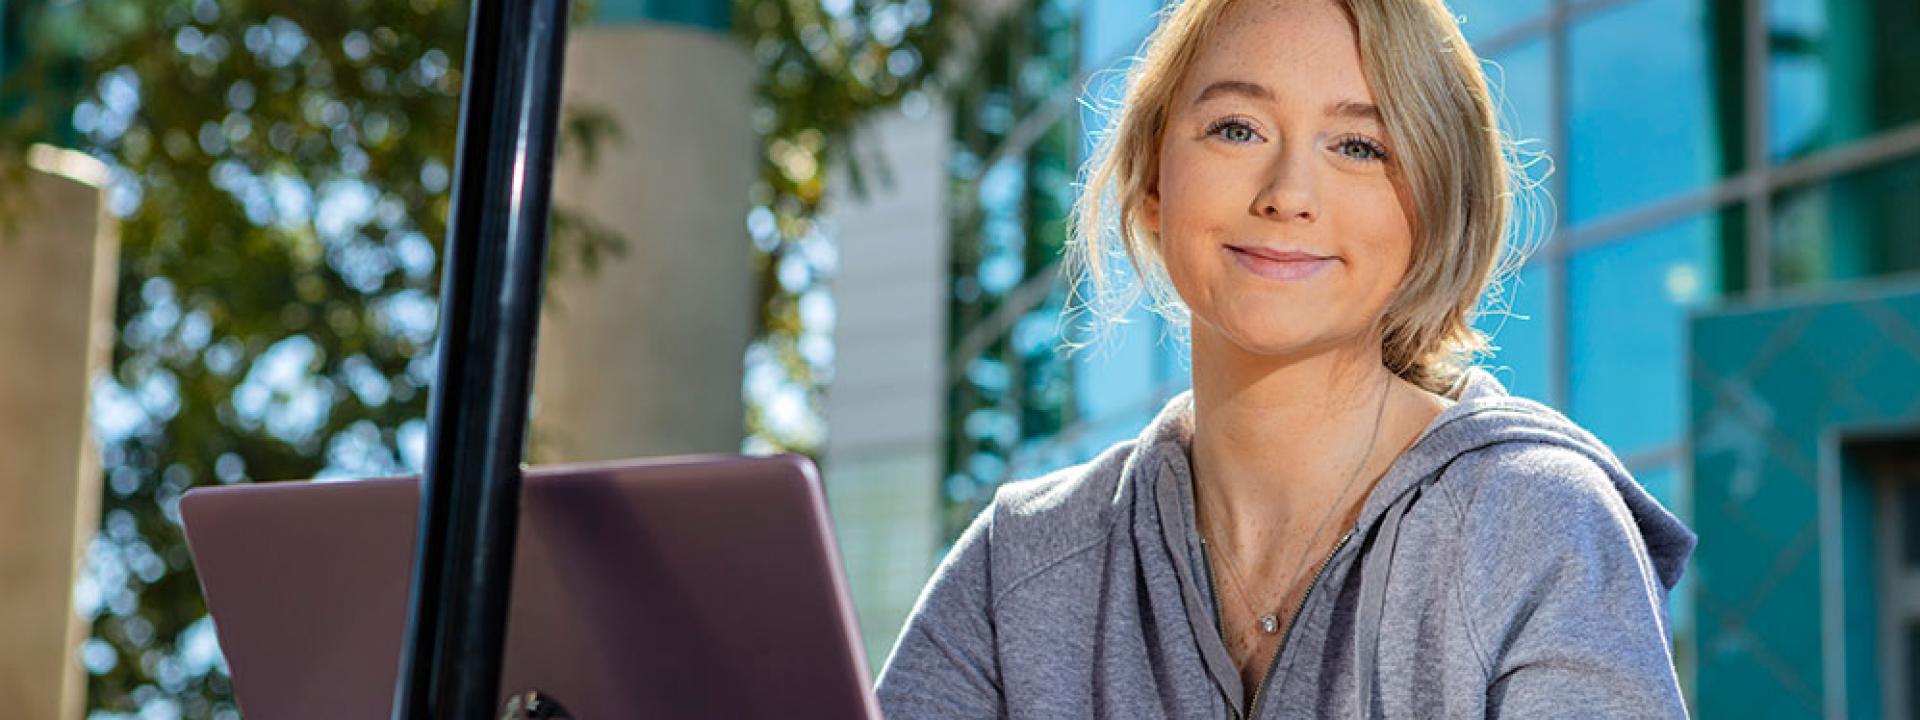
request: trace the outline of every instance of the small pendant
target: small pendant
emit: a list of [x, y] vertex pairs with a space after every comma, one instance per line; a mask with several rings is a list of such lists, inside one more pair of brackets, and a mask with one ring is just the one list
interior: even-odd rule
[[1260, 623], [1263, 631], [1268, 634], [1272, 634], [1277, 632], [1279, 628], [1279, 624], [1276, 616], [1272, 614], [1261, 616]]

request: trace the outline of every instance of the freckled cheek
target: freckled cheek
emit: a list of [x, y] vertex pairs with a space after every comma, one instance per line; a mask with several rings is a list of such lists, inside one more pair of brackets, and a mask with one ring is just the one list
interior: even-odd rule
[[1197, 207], [1191, 204], [1182, 206], [1166, 217], [1161, 240], [1163, 255], [1168, 256], [1169, 262], [1180, 262], [1193, 270], [1197, 264], [1203, 266], [1214, 259], [1222, 244], [1227, 242], [1233, 233], [1220, 222], [1221, 211], [1216, 208]]
[[1162, 258], [1170, 280], [1174, 283], [1176, 289], [1184, 296], [1195, 288], [1197, 284], [1204, 284], [1209, 270], [1200, 255], [1199, 243], [1190, 234], [1172, 238], [1163, 237]]
[[1335, 219], [1333, 230], [1337, 237], [1348, 238], [1351, 270], [1368, 276], [1370, 284], [1395, 285], [1404, 275], [1411, 255], [1413, 242], [1411, 223], [1396, 193], [1372, 188], [1356, 189], [1350, 192], [1337, 193], [1330, 198], [1329, 217]]
[[1181, 194], [1169, 192], [1163, 195], [1160, 251], [1171, 272], [1204, 272], [1218, 247], [1231, 234], [1218, 222], [1221, 217], [1231, 214], [1230, 210], [1216, 206], [1222, 201], [1218, 193], [1193, 193]]

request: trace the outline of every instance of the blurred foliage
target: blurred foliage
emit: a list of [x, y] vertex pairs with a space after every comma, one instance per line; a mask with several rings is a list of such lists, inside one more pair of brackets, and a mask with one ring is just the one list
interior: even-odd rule
[[[92, 387], [106, 481], [101, 531], [89, 547], [77, 605], [94, 626], [82, 653], [93, 717], [234, 717], [235, 708], [179, 526], [178, 499], [193, 485], [336, 475], [362, 476], [417, 471], [424, 448], [441, 242], [446, 230], [468, 5], [447, 0], [347, 0], [309, 4], [252, 0], [61, 0], [44, 4], [6, 3], [5, 81], [1, 86], [0, 200], [22, 171], [19, 153], [31, 142], [71, 143], [103, 161], [112, 172], [107, 204], [120, 223], [121, 261], [112, 370]], [[814, 221], [824, 204], [829, 163], [851, 157], [851, 141], [861, 118], [927, 86], [961, 24], [958, 12], [926, 2], [737, 0], [737, 29], [760, 71], [755, 125], [767, 152], [754, 194], [761, 261], [764, 312], [755, 351], [816, 415], [831, 351], [823, 356], [800, 308], [830, 273], [828, 240]], [[625, 248], [618, 234], [556, 204], [549, 268], [582, 272]], [[591, 162], [597, 144], [618, 141], [618, 128], [591, 109], [569, 110], [562, 122], [561, 152]], [[747, 422], [760, 446], [813, 450], [820, 434], [781, 433], [756, 407]]]
[[753, 190], [748, 230], [756, 246], [761, 315], [747, 359], [748, 451], [816, 453], [824, 439], [822, 408], [832, 369], [832, 312], [826, 286], [836, 264], [830, 229], [821, 225], [831, 169], [844, 168], [851, 197], [861, 197], [874, 170], [885, 182], [887, 167], [864, 162], [854, 145], [861, 122], [878, 111], [905, 104], [907, 112], [925, 112], [949, 81], [943, 68], [966, 67], [974, 18], [967, 3], [924, 0], [824, 0], [817, 2], [735, 1], [735, 28], [747, 43], [758, 70], [754, 127], [763, 139], [760, 177]]
[[[31, 102], [9, 120], [10, 147], [71, 128], [81, 146], [112, 169], [107, 203], [120, 222], [121, 260], [111, 375], [93, 386], [106, 478], [102, 531], [90, 546], [78, 606], [95, 623], [81, 656], [90, 671], [89, 700], [97, 715], [134, 712], [197, 718], [233, 716], [229, 686], [219, 664], [179, 524], [178, 501], [187, 488], [207, 483], [313, 477], [322, 471], [378, 475], [406, 470], [406, 435], [423, 436], [435, 308], [438, 249], [448, 211], [466, 10], [440, 0], [271, 4], [249, 0], [76, 0], [44, 6], [28, 17], [34, 44], [9, 81], [27, 95], [77, 90], [77, 103]], [[43, 85], [64, 76], [50, 68], [78, 62], [85, 80], [73, 89]]]
[[1084, 132], [1079, 112], [1079, 0], [1037, 0], [1025, 13], [1011, 13], [981, 32], [980, 52], [965, 82], [949, 89], [955, 121], [948, 182], [952, 199], [948, 346], [954, 354], [948, 386], [942, 523], [945, 539], [955, 538], [991, 499], [996, 486], [1022, 473], [1033, 474], [1076, 461], [1045, 452], [1062, 445], [1060, 435], [1079, 421], [1073, 399], [1073, 366], [1058, 349], [1068, 291], [1059, 266], [1068, 240], [1067, 223]]

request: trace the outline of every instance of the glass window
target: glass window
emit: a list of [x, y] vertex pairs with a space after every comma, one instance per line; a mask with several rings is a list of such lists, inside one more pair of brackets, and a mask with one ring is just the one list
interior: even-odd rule
[[[1125, 324], [1106, 327], [1107, 336], [1074, 353], [1073, 392], [1078, 416], [1085, 422], [1098, 422], [1132, 412], [1150, 403], [1157, 384], [1154, 374], [1162, 350], [1159, 339], [1160, 319], [1142, 306], [1129, 313]], [[1101, 323], [1089, 313], [1077, 322]]]
[[1551, 403], [1549, 378], [1552, 370], [1548, 348], [1552, 319], [1549, 314], [1550, 282], [1552, 275], [1546, 272], [1546, 259], [1542, 256], [1502, 283], [1487, 297], [1488, 312], [1476, 318], [1475, 327], [1490, 336], [1498, 350], [1491, 359], [1483, 362], [1512, 394]]
[[1569, 382], [1571, 416], [1624, 456], [1679, 441], [1684, 422], [1687, 374], [1683, 352], [1686, 314], [1689, 308], [1716, 297], [1722, 292], [1719, 255], [1722, 242], [1732, 241], [1721, 215], [1702, 215], [1644, 233], [1578, 251], [1568, 262]]
[[[1542, 36], [1488, 57], [1484, 66], [1496, 93], [1495, 100], [1499, 105], [1499, 122], [1508, 135], [1518, 146], [1521, 162], [1527, 164], [1528, 176], [1536, 183], [1544, 183], [1550, 163], [1546, 154], [1553, 144], [1551, 75], [1548, 36]], [[1545, 206], [1545, 187], [1540, 187], [1540, 203]], [[1543, 208], [1541, 221], [1546, 221]]]
[[1677, 514], [1683, 509], [1678, 506], [1679, 499], [1676, 494], [1679, 489], [1677, 483], [1678, 479], [1674, 468], [1670, 463], [1660, 466], [1634, 472], [1635, 479], [1664, 506]]
[[1769, 110], [1769, 152], [1774, 159], [1789, 159], [1920, 120], [1920, 56], [1913, 39], [1920, 35], [1920, 4], [1909, 0], [1770, 0], [1768, 19], [1770, 39], [1768, 64]]
[[1772, 222], [1772, 262], [1776, 282], [1783, 286], [1799, 286], [1920, 269], [1920, 242], [1915, 242], [1914, 229], [1920, 227], [1920, 161], [1920, 157], [1911, 157], [1826, 182], [1787, 191], [1775, 198]]
[[1526, 21], [1542, 15], [1548, 8], [1549, 0], [1448, 0], [1447, 4], [1461, 24], [1462, 33], [1470, 43], [1477, 44], [1496, 37]]
[[1081, 54], [1080, 62], [1083, 67], [1099, 67], [1136, 53], [1145, 37], [1154, 27], [1161, 4], [1158, 0], [1099, 0], [1084, 3], [1081, 15]]
[[1576, 19], [1569, 32], [1569, 221], [1576, 224], [1700, 188], [1738, 167], [1739, 147], [1737, 79], [1740, 75], [1738, 44], [1729, 47], [1720, 39], [1740, 34], [1723, 32], [1725, 25], [1739, 20], [1722, 9], [1738, 5], [1700, 0], [1637, 0], [1613, 5]]

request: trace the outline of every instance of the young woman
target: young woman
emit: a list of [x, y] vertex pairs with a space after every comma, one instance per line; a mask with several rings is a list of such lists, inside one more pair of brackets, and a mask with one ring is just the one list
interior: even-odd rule
[[921, 597], [878, 682], [888, 718], [1684, 717], [1671, 656], [1666, 597], [1683, 571], [1695, 537], [1637, 484], [1603, 442], [1549, 408], [1511, 395], [1472, 361], [1487, 345], [1467, 322], [1503, 255], [1511, 172], [1480, 65], [1440, 0], [1185, 0], [1167, 10], [1130, 75], [1117, 125], [1090, 166], [1077, 224], [1078, 265], [1104, 294], [1102, 263], [1119, 245], [1158, 306], [1190, 325], [1193, 391], [1176, 396], [1140, 434], [1085, 464], [1003, 487], [948, 554]]

